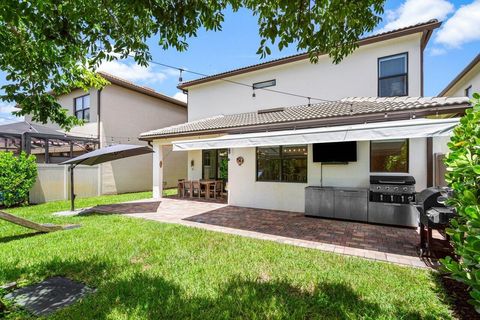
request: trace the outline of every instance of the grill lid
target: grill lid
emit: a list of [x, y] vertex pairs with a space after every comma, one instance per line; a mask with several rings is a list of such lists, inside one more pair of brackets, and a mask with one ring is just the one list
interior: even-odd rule
[[404, 176], [388, 175], [374, 175], [370, 176], [370, 184], [381, 184], [402, 185], [413, 185], [415, 184], [415, 180], [413, 176], [403, 175]]

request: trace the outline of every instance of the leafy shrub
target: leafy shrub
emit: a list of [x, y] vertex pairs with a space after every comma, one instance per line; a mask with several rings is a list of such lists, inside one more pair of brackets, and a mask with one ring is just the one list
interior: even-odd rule
[[450, 257], [442, 260], [443, 267], [451, 274], [453, 278], [466, 284], [470, 287], [471, 302], [480, 313], [480, 204], [479, 200], [480, 194], [480, 95], [476, 92], [472, 101], [473, 108], [466, 111], [466, 115], [461, 120], [459, 125], [454, 129], [454, 133], [448, 145], [450, 150], [445, 160], [447, 167], [446, 181], [454, 191], [449, 203], [455, 207], [458, 215], [451, 222], [451, 227], [447, 231], [451, 238], [458, 260], [456, 261]]
[[28, 193], [35, 182], [37, 175], [37, 168], [35, 158], [33, 155], [28, 156], [23, 152], [17, 157], [11, 152], [0, 152], [0, 205], [8, 207], [18, 204], [25, 203], [28, 197]]

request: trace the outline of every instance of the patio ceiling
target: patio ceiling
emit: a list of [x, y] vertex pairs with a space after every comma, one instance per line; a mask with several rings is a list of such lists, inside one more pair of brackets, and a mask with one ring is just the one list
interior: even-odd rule
[[178, 151], [208, 149], [234, 148], [264, 146], [304, 144], [349, 141], [360, 141], [383, 140], [405, 138], [416, 138], [440, 136], [449, 136], [456, 125], [459, 121], [459, 118], [451, 118], [447, 119], [416, 119], [396, 121], [389, 121], [374, 123], [308, 129], [296, 130], [289, 130], [270, 132], [228, 135], [217, 138], [191, 140], [179, 141], [173, 142], [173, 150]]

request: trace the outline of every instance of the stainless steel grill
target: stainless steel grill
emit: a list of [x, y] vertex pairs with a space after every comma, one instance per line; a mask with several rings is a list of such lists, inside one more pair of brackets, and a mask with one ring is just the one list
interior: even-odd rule
[[375, 175], [370, 177], [369, 208], [368, 217], [368, 221], [374, 223], [386, 224], [413, 227], [418, 227], [418, 212], [409, 204], [415, 200], [415, 178], [407, 175], [403, 176], [385, 176]]

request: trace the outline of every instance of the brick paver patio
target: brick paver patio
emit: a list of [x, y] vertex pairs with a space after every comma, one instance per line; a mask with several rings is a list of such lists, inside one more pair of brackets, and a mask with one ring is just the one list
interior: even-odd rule
[[187, 218], [185, 220], [263, 233], [286, 237], [343, 246], [411, 256], [417, 256], [415, 247], [418, 243], [419, 237], [415, 229], [384, 226], [353, 222], [307, 217], [300, 213], [287, 212], [230, 206]]
[[[419, 241], [419, 235], [417, 230], [352, 222], [305, 217], [300, 213], [286, 212], [229, 206], [225, 203], [177, 199], [173, 198], [162, 198], [157, 210], [148, 212], [125, 213], [126, 216], [146, 219], [168, 223], [172, 223], [214, 231], [271, 241], [359, 257], [410, 266], [426, 268], [425, 263], [417, 256], [415, 247]], [[144, 204], [146, 200], [136, 201]]]

